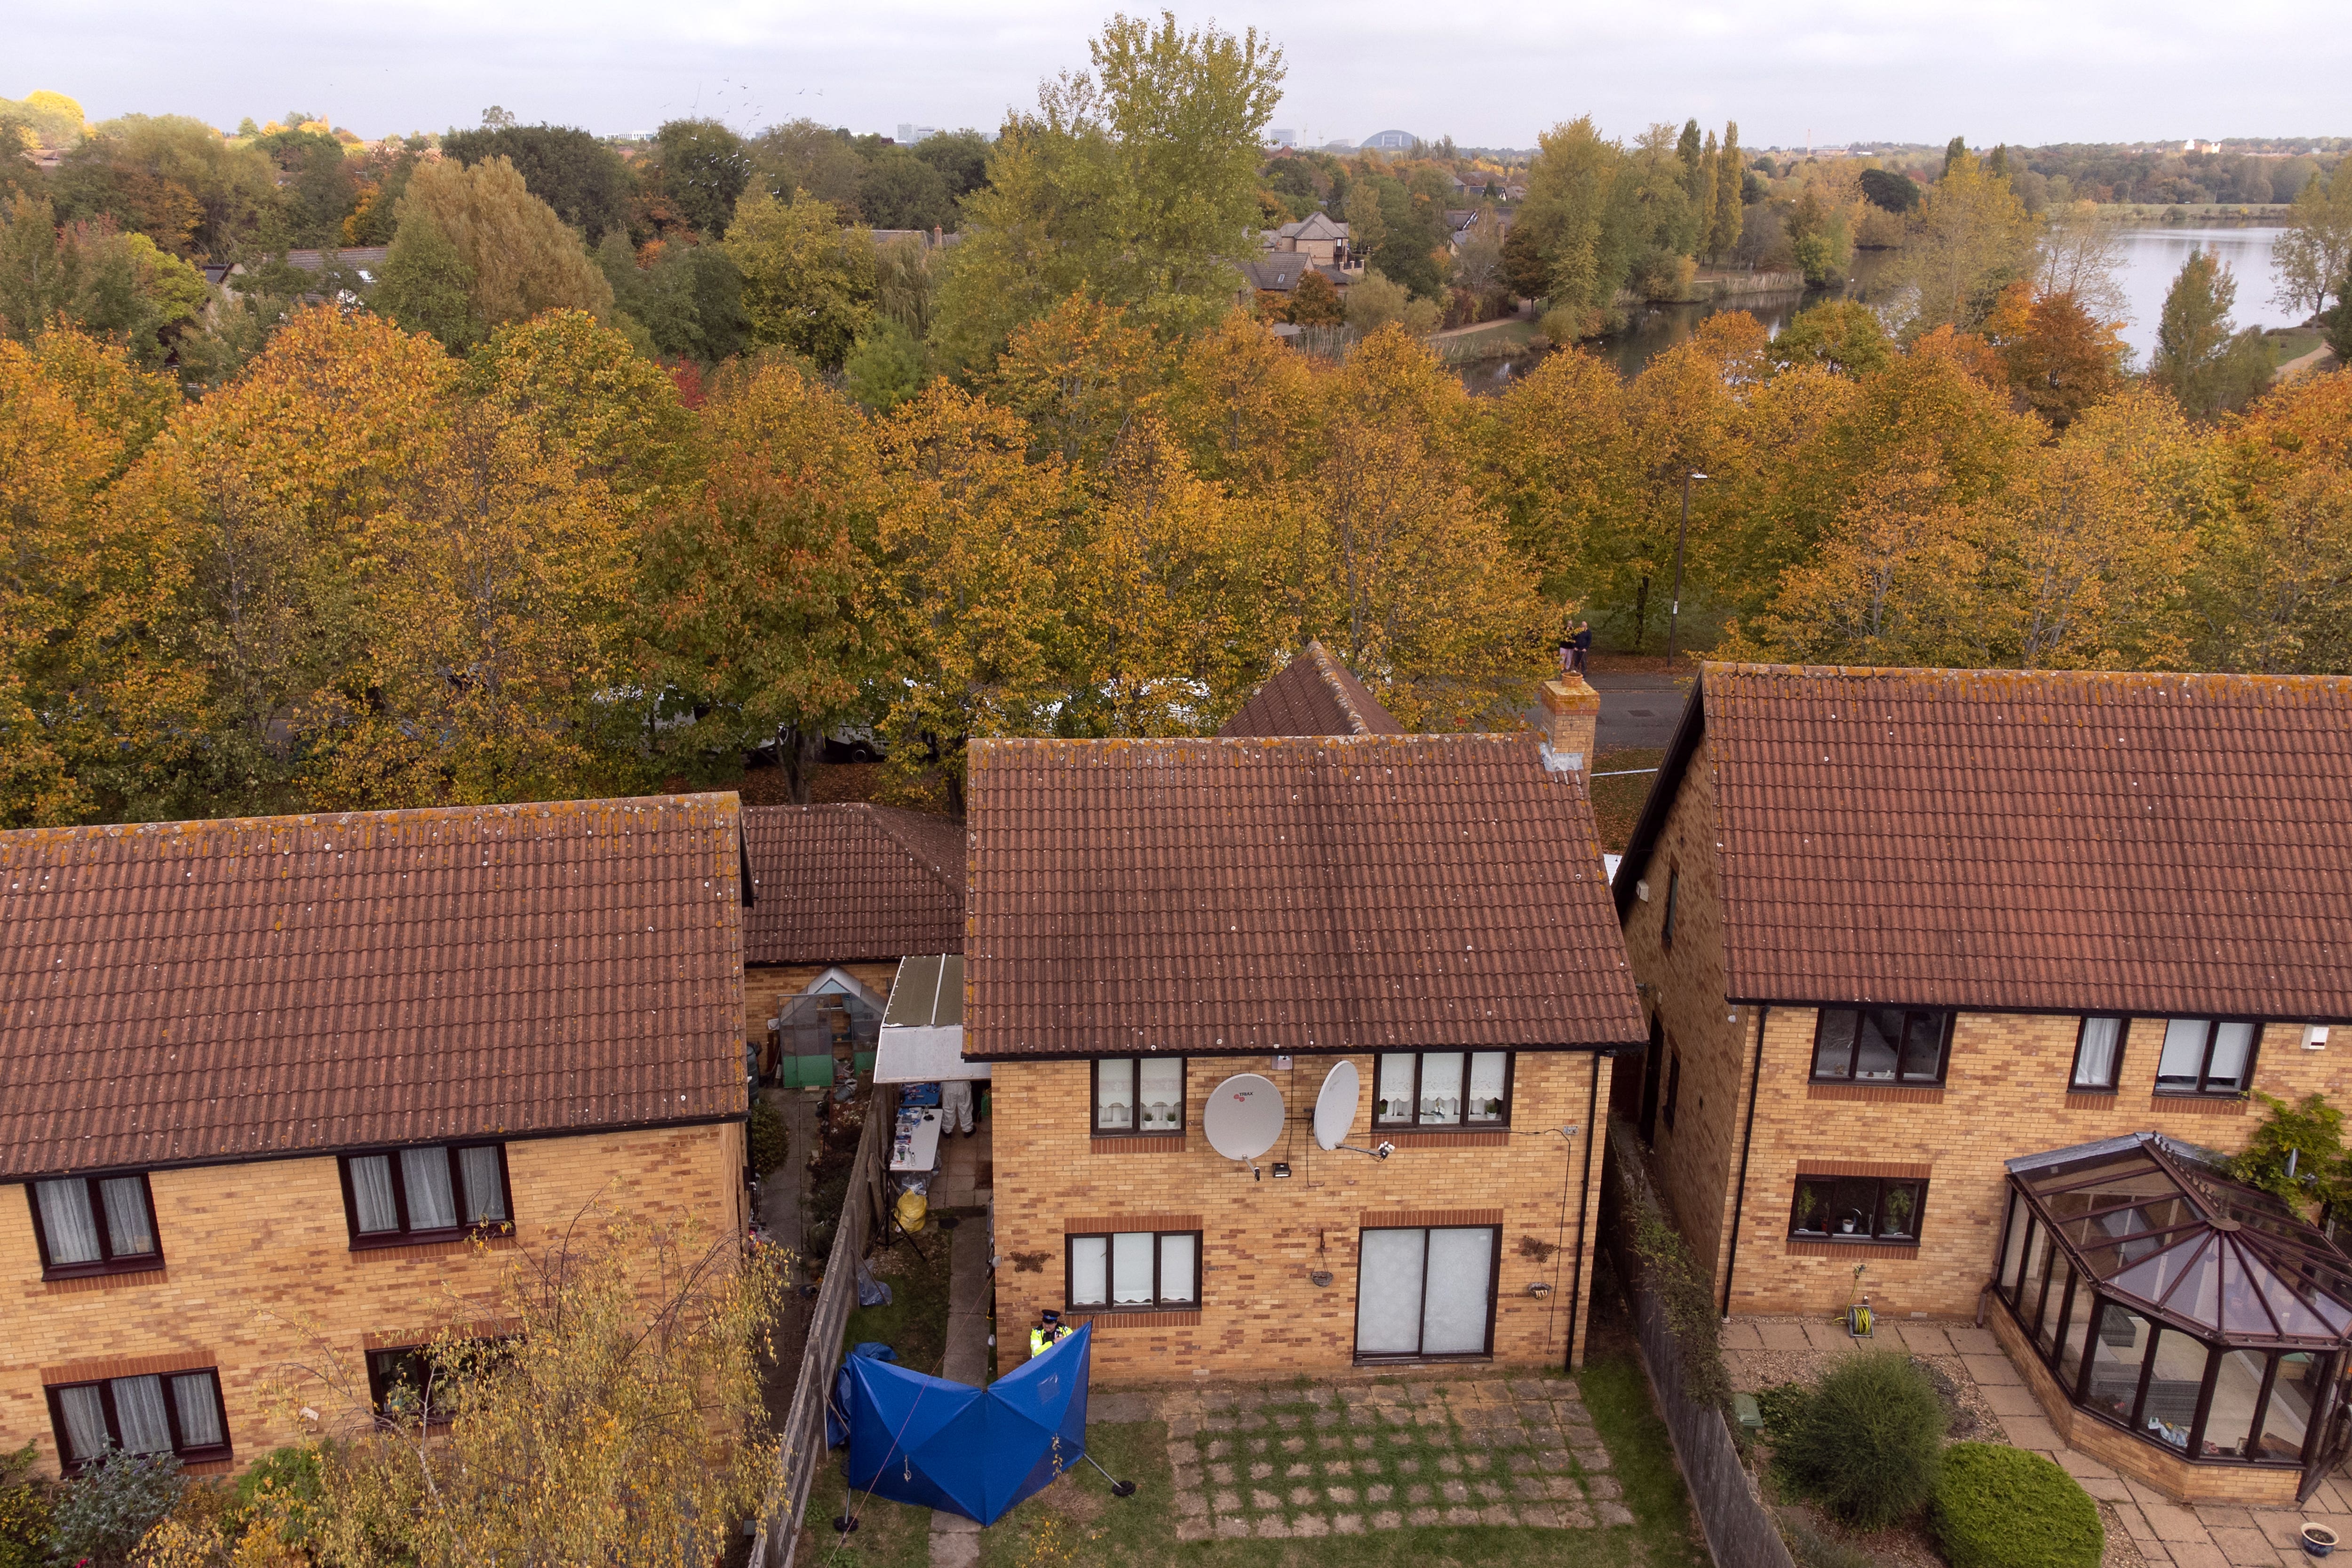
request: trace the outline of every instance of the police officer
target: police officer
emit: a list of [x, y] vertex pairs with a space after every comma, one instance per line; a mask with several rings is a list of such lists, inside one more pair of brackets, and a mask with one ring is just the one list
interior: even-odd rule
[[1062, 1323], [1056, 1311], [1047, 1310], [1043, 1312], [1040, 1324], [1030, 1331], [1030, 1353], [1033, 1358], [1042, 1354], [1052, 1344], [1070, 1336], [1075, 1331], [1068, 1326]]

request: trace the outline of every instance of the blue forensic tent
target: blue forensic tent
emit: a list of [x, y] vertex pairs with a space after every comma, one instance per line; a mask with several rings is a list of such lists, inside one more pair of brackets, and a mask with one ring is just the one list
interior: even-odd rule
[[1091, 1329], [1090, 1323], [984, 1389], [921, 1374], [879, 1360], [853, 1357], [843, 1364], [851, 1384], [846, 1481], [850, 1488], [897, 1501], [944, 1510], [988, 1525], [1080, 1461], [1084, 1447]]

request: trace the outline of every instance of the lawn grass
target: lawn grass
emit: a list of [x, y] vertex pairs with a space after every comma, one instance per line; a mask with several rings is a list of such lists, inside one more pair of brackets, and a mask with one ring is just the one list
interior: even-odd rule
[[917, 1237], [898, 1237], [892, 1247], [877, 1251], [871, 1260], [877, 1279], [890, 1286], [894, 1299], [890, 1304], [853, 1310], [847, 1320], [845, 1345], [871, 1341], [890, 1344], [900, 1366], [938, 1376], [944, 1363], [950, 1295], [949, 1236], [935, 1229]]
[[[1632, 773], [1629, 776], [1592, 778], [1590, 787], [1601, 847], [1605, 853], [1623, 853], [1656, 773]], [[1596, 774], [1622, 771], [1658, 768], [1664, 754], [1662, 749], [1618, 748], [1595, 753], [1592, 771]]]
[[1711, 1558], [1691, 1511], [1686, 1487], [1676, 1465], [1666, 1427], [1654, 1406], [1645, 1374], [1632, 1351], [1611, 1346], [1591, 1356], [1578, 1375], [1583, 1399], [1616, 1463], [1626, 1507], [1634, 1514], [1646, 1563], [1653, 1568], [1706, 1568]]

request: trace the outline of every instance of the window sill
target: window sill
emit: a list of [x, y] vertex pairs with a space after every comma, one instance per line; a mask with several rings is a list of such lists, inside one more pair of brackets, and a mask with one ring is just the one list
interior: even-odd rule
[[1815, 1081], [1808, 1084], [1808, 1100], [1857, 1102], [1937, 1104], [1945, 1099], [1945, 1089], [1942, 1085], [1926, 1086]]
[[1089, 1152], [1096, 1154], [1126, 1154], [1134, 1155], [1184, 1152], [1187, 1145], [1186, 1134], [1177, 1133], [1092, 1134]]
[[1357, 1353], [1353, 1362], [1360, 1366], [1398, 1366], [1475, 1363], [1491, 1363], [1495, 1358], [1490, 1351], [1458, 1354], [1407, 1354], [1392, 1355]]
[[1136, 1329], [1196, 1327], [1201, 1323], [1202, 1314], [1198, 1309], [1140, 1309], [1067, 1308], [1064, 1319], [1089, 1322], [1100, 1332]]
[[1790, 1237], [1786, 1249], [1788, 1256], [1822, 1258], [1855, 1256], [1892, 1258], [1916, 1258], [1920, 1249], [1916, 1242], [1903, 1244], [1875, 1241]]
[[1496, 1147], [1507, 1146], [1512, 1134], [1506, 1129], [1402, 1129], [1392, 1130], [1375, 1128], [1371, 1135], [1375, 1142], [1386, 1141], [1402, 1149]]
[[2151, 1111], [2169, 1111], [2207, 1115], [2245, 1115], [2249, 1101], [2247, 1097], [2237, 1095], [2207, 1095], [2158, 1092], [2151, 1097]]
[[511, 1231], [496, 1234], [485, 1233], [478, 1235], [421, 1240], [405, 1237], [378, 1241], [354, 1241], [350, 1250], [355, 1261], [365, 1261], [450, 1257], [469, 1251], [478, 1240], [492, 1250], [509, 1250], [517, 1245]]
[[95, 1268], [78, 1266], [45, 1270], [43, 1277], [46, 1292], [53, 1294], [141, 1286], [165, 1282], [166, 1268], [160, 1256], [128, 1267], [105, 1266]]
[[2066, 1109], [2101, 1110], [2113, 1109], [2118, 1101], [2118, 1092], [2114, 1089], [2070, 1089], [2063, 1097]]

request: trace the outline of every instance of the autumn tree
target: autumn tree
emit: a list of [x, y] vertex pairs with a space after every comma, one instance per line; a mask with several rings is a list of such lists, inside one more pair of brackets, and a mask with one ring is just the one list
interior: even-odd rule
[[755, 342], [784, 347], [826, 370], [838, 369], [876, 310], [878, 278], [872, 234], [863, 227], [844, 227], [834, 209], [825, 202], [808, 197], [787, 203], [758, 192], [739, 204], [724, 251], [742, 276], [741, 300]]
[[1299, 326], [1337, 326], [1345, 321], [1344, 304], [1337, 288], [1321, 270], [1311, 268], [1304, 271], [1286, 308], [1286, 321]]
[[1947, 325], [1966, 329], [1981, 321], [2003, 289], [2030, 267], [2033, 225], [2006, 180], [1991, 175], [1963, 150], [1948, 159], [1945, 174], [1924, 197], [1917, 220], [1898, 256], [1897, 271], [1913, 297], [1907, 330], [1915, 333]]
[[2128, 352], [2115, 326], [2096, 321], [2078, 300], [2069, 294], [2038, 294], [2031, 284], [2020, 279], [2006, 289], [1985, 323], [1985, 336], [1999, 351], [2007, 370], [2009, 384], [2022, 403], [2061, 431], [2090, 406], [2114, 395], [2123, 384], [2123, 366]]
[[2202, 529], [2189, 577], [2197, 634], [2193, 658], [2200, 668], [2274, 673], [2352, 672], [2352, 376], [2305, 377], [2272, 394], [2219, 432], [2217, 451], [2229, 505], [2212, 510]]
[[1820, 365], [1853, 376], [1885, 369], [1896, 351], [1875, 311], [1856, 300], [1834, 300], [1801, 310], [1771, 342], [1769, 355], [1775, 364], [1783, 368], [1801, 364]]
[[2352, 177], [2340, 161], [2332, 174], [2314, 176], [2295, 194], [2287, 228], [2273, 247], [2273, 265], [2278, 279], [2276, 300], [2290, 310], [2317, 313], [2326, 309], [2331, 293], [2341, 304], [2352, 299]]
[[2168, 389], [2192, 416], [2205, 416], [2242, 405], [2269, 381], [2272, 368], [2258, 331], [2236, 331], [2231, 318], [2237, 283], [2228, 266], [2213, 253], [2195, 247], [2168, 291], [2158, 325], [2157, 344], [2148, 372], [2151, 382]]
[[514, 166], [501, 156], [468, 167], [449, 160], [419, 167], [401, 199], [399, 225], [373, 300], [375, 307], [413, 330], [427, 331], [459, 353], [499, 326], [555, 308], [579, 309], [602, 317], [613, 308], [612, 287], [585, 252], [578, 237], [546, 203], [530, 195]]

